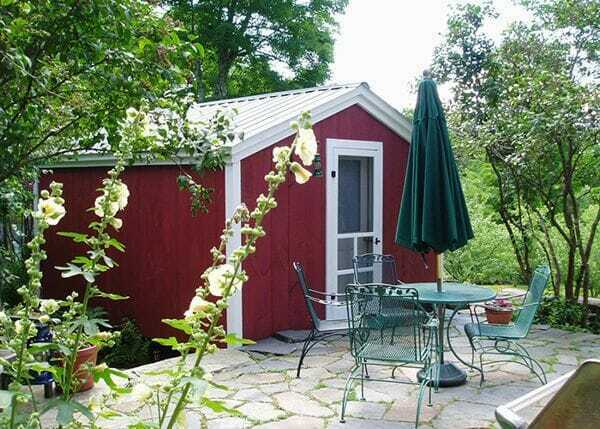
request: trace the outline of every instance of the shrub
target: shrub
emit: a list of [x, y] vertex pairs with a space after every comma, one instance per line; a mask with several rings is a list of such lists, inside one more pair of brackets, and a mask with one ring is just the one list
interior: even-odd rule
[[535, 323], [546, 324], [552, 327], [572, 331], [590, 331], [596, 333], [600, 333], [600, 322], [597, 310], [589, 306], [574, 302], [567, 301], [561, 298], [551, 297], [546, 297], [543, 301], [536, 315]]
[[121, 369], [126, 369], [149, 363], [153, 361], [150, 349], [150, 340], [144, 337], [140, 329], [134, 320], [124, 320], [121, 326], [120, 335], [114, 346], [107, 351], [104, 360], [109, 366]]

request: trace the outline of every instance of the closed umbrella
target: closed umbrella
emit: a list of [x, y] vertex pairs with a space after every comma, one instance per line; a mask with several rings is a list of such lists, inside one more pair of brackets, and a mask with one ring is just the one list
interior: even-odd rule
[[474, 238], [448, 133], [444, 112], [438, 94], [435, 82], [425, 72], [424, 77], [419, 86], [417, 102], [414, 114], [410, 151], [395, 241], [400, 245], [420, 253], [435, 252], [437, 256], [438, 290], [442, 289], [442, 277], [441, 254], [448, 250], [455, 250], [465, 245], [469, 239]]
[[[443, 275], [442, 252], [455, 250], [465, 245], [469, 239], [474, 238], [448, 133], [445, 117], [435, 83], [425, 71], [424, 77], [419, 86], [417, 102], [414, 115], [409, 158], [400, 210], [396, 235], [396, 243], [414, 251], [424, 254], [432, 251], [436, 253], [437, 280], [437, 292], [443, 294]], [[439, 364], [440, 386], [448, 386], [462, 384], [466, 379], [466, 374], [451, 363], [445, 363], [440, 351], [441, 360]], [[439, 322], [438, 343], [442, 352], [444, 345], [444, 321], [445, 305], [437, 305]], [[422, 380], [425, 375], [421, 372], [418, 378]]]

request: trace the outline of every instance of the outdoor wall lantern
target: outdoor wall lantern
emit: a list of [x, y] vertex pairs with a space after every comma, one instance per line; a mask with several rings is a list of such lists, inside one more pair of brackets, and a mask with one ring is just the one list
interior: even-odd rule
[[320, 154], [316, 153], [313, 163], [313, 168], [314, 166], [313, 172], [313, 176], [316, 177], [322, 177], [322, 171], [321, 158]]

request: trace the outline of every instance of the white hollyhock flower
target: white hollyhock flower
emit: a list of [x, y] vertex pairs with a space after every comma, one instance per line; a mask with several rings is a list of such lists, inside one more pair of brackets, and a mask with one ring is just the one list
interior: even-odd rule
[[120, 181], [117, 185], [118, 189], [117, 196], [118, 194], [118, 199], [117, 201], [119, 209], [122, 210], [127, 206], [130, 193], [126, 184]]
[[296, 145], [295, 152], [300, 158], [305, 166], [311, 165], [317, 152], [318, 147], [315, 135], [311, 128], [300, 128], [296, 140]]
[[54, 313], [59, 309], [59, 305], [58, 302], [53, 299], [49, 299], [45, 300], [41, 300], [40, 303], [40, 312], [50, 315]]
[[273, 150], [273, 162], [276, 163], [283, 162], [287, 159], [289, 158], [290, 152], [290, 147], [286, 146], [281, 146], [279, 147], [275, 147]]
[[184, 313], [184, 317], [189, 318], [194, 314], [200, 312], [206, 311], [211, 306], [210, 302], [198, 296], [194, 296], [191, 301], [188, 310]]
[[306, 183], [310, 178], [313, 174], [307, 170], [300, 165], [299, 163], [295, 162], [293, 162], [290, 167], [290, 170], [294, 173], [295, 177], [297, 183], [302, 184]]
[[197, 312], [204, 311], [210, 306], [210, 302], [209, 302], [198, 296], [194, 296], [190, 304], [189, 309], [191, 311], [195, 313]]
[[112, 218], [110, 221], [111, 227], [112, 225], [115, 230], [119, 230], [122, 227], [123, 223], [122, 219], [118, 218]]
[[133, 107], [129, 107], [126, 111], [126, 117], [129, 122], [134, 122], [137, 117], [139, 112]]
[[56, 198], [46, 198], [48, 199], [43, 199], [38, 202], [38, 207], [37, 216], [44, 219], [49, 225], [55, 225], [63, 218], [66, 213], [66, 210], [63, 205], [58, 203]]
[[[235, 270], [231, 264], [223, 264], [212, 268], [211, 268], [207, 275], [208, 286], [210, 293], [214, 296], [222, 296], [226, 287], [230, 282]], [[232, 289], [234, 290], [241, 287], [242, 283], [240, 279], [235, 279], [232, 285]]]
[[6, 313], [4, 311], [0, 311], [0, 324], [4, 324], [8, 322], [10, 320]]
[[[96, 198], [94, 206], [94, 213], [99, 217], [104, 217], [105, 215], [104, 210], [104, 206], [106, 197], [107, 196], [103, 195]], [[118, 212], [119, 208], [118, 202], [109, 202], [109, 211], [106, 215], [110, 216], [114, 216]]]
[[140, 402], [144, 402], [152, 397], [153, 393], [153, 391], [150, 387], [143, 383], [139, 383], [134, 386], [132, 390], [132, 394], [133, 398]]

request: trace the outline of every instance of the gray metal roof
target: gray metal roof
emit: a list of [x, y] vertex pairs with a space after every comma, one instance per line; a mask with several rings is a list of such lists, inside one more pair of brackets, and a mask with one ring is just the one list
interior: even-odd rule
[[364, 83], [354, 83], [356, 84], [333, 85], [270, 93], [252, 96], [201, 103], [195, 105], [189, 114], [192, 119], [208, 120], [218, 111], [237, 109], [237, 114], [234, 120], [236, 131], [243, 132], [245, 140], [262, 133], [284, 122], [288, 123], [299, 116], [304, 111], [311, 111], [317, 108], [353, 91], [362, 86], [369, 87]]
[[[242, 159], [290, 136], [294, 133], [289, 124], [305, 111], [311, 111], [313, 123], [317, 123], [349, 107], [357, 105], [363, 108], [375, 118], [409, 142], [411, 137], [412, 125], [402, 114], [369, 89], [367, 83], [353, 83], [355, 84], [332, 85], [251, 96], [196, 104], [188, 113], [190, 119], [208, 120], [219, 110], [237, 109], [234, 119], [236, 131], [243, 133], [243, 140], [235, 142], [231, 146], [232, 162]], [[115, 162], [112, 154], [94, 154], [81, 154], [78, 158], [64, 160], [44, 167], [90, 166], [111, 165]], [[150, 164], [169, 164], [173, 161], [155, 160]]]

